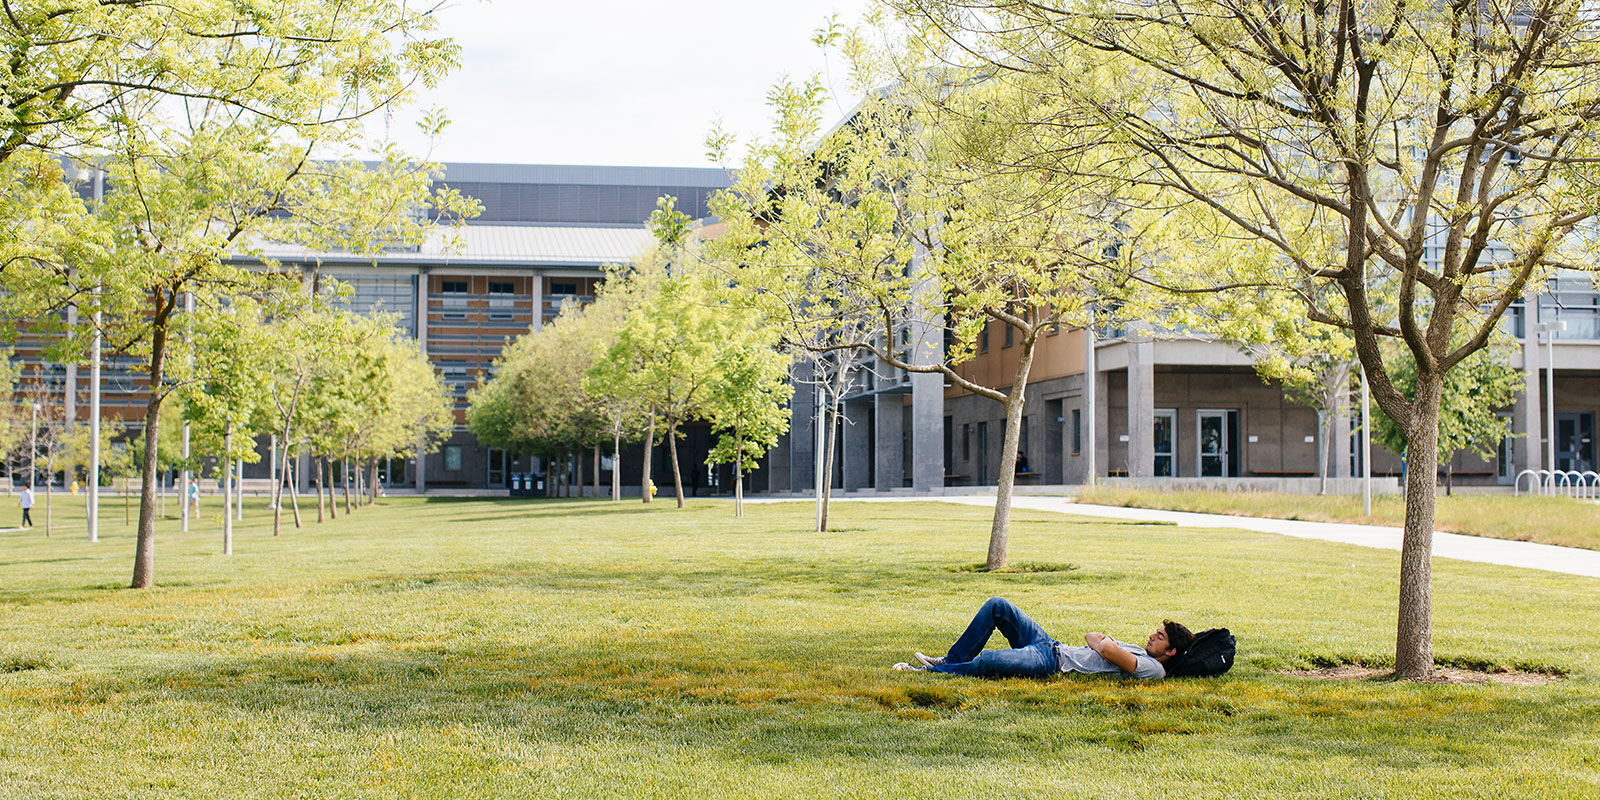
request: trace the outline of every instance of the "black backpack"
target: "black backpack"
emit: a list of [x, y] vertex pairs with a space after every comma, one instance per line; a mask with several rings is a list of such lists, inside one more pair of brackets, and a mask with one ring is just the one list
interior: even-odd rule
[[1230, 669], [1235, 659], [1236, 647], [1235, 637], [1225, 628], [1205, 630], [1197, 635], [1189, 648], [1166, 666], [1168, 677], [1204, 677], [1221, 675]]

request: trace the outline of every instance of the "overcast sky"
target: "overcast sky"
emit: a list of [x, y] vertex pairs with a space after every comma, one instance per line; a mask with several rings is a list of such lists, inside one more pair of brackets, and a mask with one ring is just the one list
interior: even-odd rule
[[[853, 25], [873, 0], [691, 0], [684, 2], [505, 0], [457, 0], [440, 12], [442, 32], [461, 43], [463, 66], [418, 105], [444, 107], [452, 123], [431, 158], [444, 161], [663, 166], [711, 166], [704, 153], [705, 135], [717, 117], [742, 139], [764, 132], [768, 118], [764, 97], [771, 85], [786, 74], [799, 79], [824, 69], [822, 53], [808, 40], [832, 13]], [[397, 113], [387, 123], [391, 136], [419, 156], [423, 140], [414, 131], [415, 111]]]

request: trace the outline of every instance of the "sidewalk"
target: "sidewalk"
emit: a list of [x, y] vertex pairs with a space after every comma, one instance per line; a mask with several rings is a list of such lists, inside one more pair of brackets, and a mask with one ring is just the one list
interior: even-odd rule
[[[1400, 549], [1402, 531], [1398, 528], [1365, 525], [1300, 521], [1080, 504], [1064, 497], [1021, 496], [1013, 498], [1013, 508], [1117, 519], [1170, 522], [1187, 527], [1230, 528], [1270, 533], [1299, 538], [1316, 539], [1396, 551]], [[1434, 532], [1433, 556], [1600, 578], [1600, 551], [1441, 532]], [[929, 497], [933, 501], [993, 507], [994, 496]]]

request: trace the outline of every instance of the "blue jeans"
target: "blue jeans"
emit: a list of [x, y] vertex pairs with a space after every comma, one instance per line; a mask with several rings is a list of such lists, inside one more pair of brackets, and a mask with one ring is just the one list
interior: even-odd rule
[[[947, 653], [944, 665], [929, 667], [930, 671], [952, 674], [994, 678], [1009, 677], [1047, 677], [1060, 671], [1055, 649], [1057, 642], [1048, 635], [1043, 628], [1012, 603], [996, 596], [985, 602], [965, 631]], [[1005, 637], [1013, 649], [983, 650], [985, 645], [996, 629]]]

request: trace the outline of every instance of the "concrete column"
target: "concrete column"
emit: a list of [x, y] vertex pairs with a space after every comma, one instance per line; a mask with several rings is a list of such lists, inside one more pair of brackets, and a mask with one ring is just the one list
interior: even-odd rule
[[[1332, 478], [1351, 478], [1351, 455], [1352, 405], [1348, 392], [1337, 399], [1333, 411], [1333, 438], [1329, 473]], [[1319, 430], [1318, 435], [1323, 435]]]
[[944, 402], [943, 376], [935, 373], [913, 373], [911, 379], [913, 400], [911, 446], [913, 489], [921, 494], [943, 490], [944, 482], [943, 444]]
[[1543, 399], [1540, 366], [1544, 361], [1540, 358], [1539, 336], [1533, 332], [1533, 326], [1537, 322], [1538, 306], [1536, 299], [1530, 297], [1526, 307], [1524, 328], [1526, 333], [1522, 341], [1524, 390], [1516, 405], [1514, 427], [1526, 434], [1521, 443], [1522, 468], [1536, 470], [1548, 468], [1543, 464], [1545, 449], [1543, 431]]
[[[934, 493], [943, 491], [945, 468], [943, 456], [944, 404], [944, 375], [937, 373], [911, 372], [910, 377], [912, 396], [912, 428], [910, 438], [913, 490], [919, 493]], [[918, 320], [910, 325], [908, 356], [910, 363], [920, 366], [941, 364], [945, 361], [943, 318], [937, 282], [926, 276], [922, 267], [927, 252], [918, 244], [912, 264], [918, 275]]]
[[542, 330], [543, 302], [543, 295], [545, 284], [544, 273], [538, 272], [530, 280], [532, 304], [531, 324], [530, 331], [536, 334]]
[[[65, 365], [65, 379], [63, 405], [65, 427], [70, 429], [77, 420], [77, 403], [78, 371], [76, 363], [69, 362]], [[77, 325], [77, 308], [75, 304], [69, 306], [66, 313], [67, 319], [66, 324], [69, 331], [75, 329]]]
[[[429, 272], [427, 268], [419, 268], [415, 277], [416, 283], [415, 297], [416, 301], [416, 332], [418, 348], [423, 355], [427, 355], [428, 323], [428, 296]], [[426, 455], [419, 445], [415, 461], [414, 481], [415, 489], [419, 494], [426, 492]], [[539, 319], [536, 312], [533, 319]]]
[[884, 392], [875, 396], [874, 408], [875, 420], [874, 484], [879, 492], [902, 488], [904, 484], [904, 428], [903, 395], [899, 393]]
[[815, 485], [816, 434], [817, 387], [809, 381], [813, 375], [814, 363], [808, 359], [797, 363], [791, 367], [791, 381], [795, 388], [790, 404], [791, 421], [788, 437], [788, 462], [787, 483], [776, 485], [774, 489], [801, 493], [814, 491]]
[[1154, 383], [1153, 370], [1153, 343], [1147, 340], [1129, 341], [1128, 380], [1128, 422], [1129, 440], [1128, 447], [1129, 473], [1131, 477], [1153, 477], [1153, 446], [1154, 429], [1153, 420], [1154, 405], [1153, 396]]
[[1087, 441], [1084, 445], [1094, 449], [1095, 455], [1094, 469], [1097, 477], [1106, 475], [1109, 469], [1109, 451], [1111, 446], [1109, 416], [1105, 403], [1109, 397], [1109, 376], [1104, 372], [1096, 370], [1092, 375], [1088, 385], [1094, 398], [1095, 413], [1085, 420]]
[[873, 400], [869, 398], [864, 400], [850, 400], [844, 402], [844, 415], [847, 421], [843, 428], [843, 488], [847, 491], [855, 491], [868, 487], [872, 478], [870, 422], [873, 414]]

